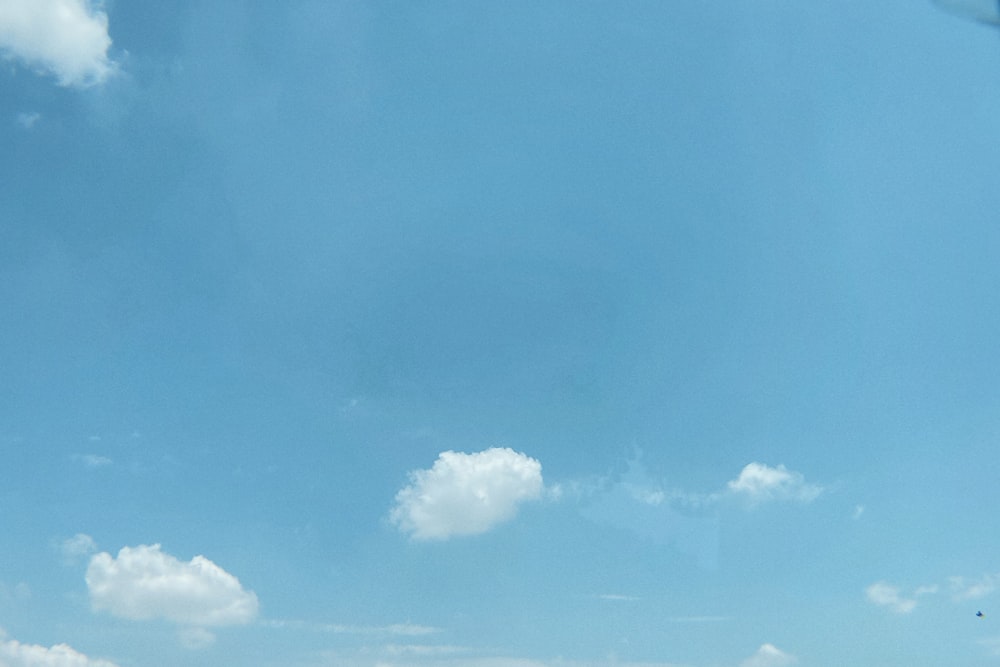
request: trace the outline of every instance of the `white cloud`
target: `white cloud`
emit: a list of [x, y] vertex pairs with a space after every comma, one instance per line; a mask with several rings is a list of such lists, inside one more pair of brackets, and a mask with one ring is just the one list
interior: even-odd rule
[[957, 601], [982, 598], [994, 592], [1000, 584], [1000, 575], [994, 574], [987, 574], [974, 581], [968, 581], [962, 577], [949, 577], [949, 583], [953, 598]]
[[451, 451], [442, 452], [431, 469], [410, 472], [411, 484], [397, 493], [395, 505], [390, 514], [390, 520], [401, 530], [417, 540], [446, 539], [454, 535], [480, 534], [514, 517], [521, 502], [540, 498], [543, 488], [540, 462], [508, 448], [491, 448], [481, 452], [470, 454]]
[[79, 533], [71, 538], [64, 540], [59, 546], [59, 550], [62, 554], [64, 563], [71, 565], [76, 563], [82, 559], [88, 557], [97, 552], [97, 545], [90, 535]]
[[45, 70], [55, 75], [60, 85], [84, 87], [101, 83], [114, 71], [115, 66], [108, 56], [111, 39], [108, 32], [108, 18], [99, 0], [0, 0], [0, 52], [33, 68]]
[[425, 636], [441, 632], [440, 628], [409, 623], [401, 623], [382, 626], [370, 626], [343, 624], [310, 622], [301, 620], [273, 619], [262, 621], [262, 625], [273, 628], [284, 628], [336, 634], [369, 635], [387, 635], [411, 637]]
[[23, 644], [15, 640], [6, 640], [4, 631], [0, 629], [0, 667], [119, 667], [114, 663], [104, 660], [92, 659], [65, 644], [58, 644], [48, 648], [40, 645]]
[[112, 459], [106, 457], [93, 454], [87, 454], [85, 455], [79, 455], [77, 458], [84, 463], [85, 466], [89, 468], [97, 468], [113, 464]]
[[865, 592], [869, 601], [879, 606], [887, 607], [895, 613], [904, 614], [910, 613], [915, 609], [917, 602], [916, 598], [903, 596], [899, 588], [885, 582], [881, 581], [873, 584], [868, 587]]
[[189, 562], [183, 562], [161, 551], [160, 544], [122, 548], [115, 559], [106, 551], [93, 556], [87, 569], [86, 580], [93, 609], [107, 611], [118, 617], [135, 620], [162, 618], [181, 625], [196, 628], [241, 624], [251, 622], [258, 613], [258, 600], [254, 593], [243, 589], [238, 579], [203, 556], [196, 556]]
[[796, 658], [789, 654], [782, 651], [773, 645], [766, 642], [758, 649], [756, 653], [745, 660], [741, 663], [741, 667], [785, 667], [795, 664]]
[[787, 469], [782, 464], [775, 468], [756, 462], [752, 462], [744, 467], [737, 478], [728, 482], [727, 486], [730, 491], [745, 497], [753, 502], [759, 502], [769, 500], [791, 500], [809, 503], [822, 493], [822, 488], [816, 485], [806, 483], [802, 474]]

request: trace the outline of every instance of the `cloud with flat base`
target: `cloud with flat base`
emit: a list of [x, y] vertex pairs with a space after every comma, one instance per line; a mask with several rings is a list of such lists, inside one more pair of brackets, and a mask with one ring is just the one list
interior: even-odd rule
[[215, 637], [207, 628], [247, 624], [256, 618], [259, 607], [257, 596], [252, 592], [244, 589], [237, 578], [203, 556], [196, 556], [186, 563], [162, 551], [159, 544], [122, 548], [115, 558], [105, 552], [95, 554], [91, 559], [85, 576], [92, 608], [96, 611], [105, 611], [116, 617], [133, 620], [163, 619], [180, 626], [179, 639], [187, 648], [200, 648], [211, 644]]
[[540, 464], [537, 460], [508, 448], [494, 448], [470, 454], [451, 451], [443, 451], [430, 469], [417, 470], [410, 473], [410, 484], [398, 492], [388, 519], [401, 530], [415, 540], [445, 540], [454, 536], [481, 534], [513, 518], [522, 503], [541, 498], [544, 487]]
[[57, 644], [50, 647], [31, 644], [25, 644], [12, 639], [7, 639], [4, 631], [0, 628], [0, 666], [5, 667], [119, 667], [115, 663], [105, 660], [91, 658], [75, 650], [67, 644]]

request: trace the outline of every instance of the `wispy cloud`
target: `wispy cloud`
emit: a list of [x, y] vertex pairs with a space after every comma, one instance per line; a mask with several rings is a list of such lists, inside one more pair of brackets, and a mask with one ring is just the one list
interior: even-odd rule
[[94, 454], [83, 454], [74, 456], [74, 459], [80, 461], [88, 468], [93, 469], [108, 466], [113, 464], [113, 460], [107, 457]]
[[36, 123], [40, 120], [41, 114], [37, 112], [22, 112], [17, 114], [16, 118], [17, 124], [21, 126], [24, 129], [29, 130], [33, 128]]
[[470, 535], [482, 533], [514, 517], [523, 502], [540, 498], [543, 490], [541, 465], [537, 460], [507, 448], [492, 448], [471, 454], [450, 451], [442, 452], [431, 469], [410, 472], [410, 484], [398, 492], [389, 517], [392, 523], [416, 540], [444, 540], [456, 535]]
[[0, 50], [7, 58], [22, 62], [29, 67], [52, 73], [60, 85], [84, 87], [102, 83], [115, 71], [115, 64], [107, 54], [112, 42], [108, 30], [108, 17], [100, 2], [90, 2], [86, 0], [6, 0], [0, 3]]
[[68, 565], [73, 565], [97, 552], [97, 545], [91, 536], [83, 533], [79, 533], [69, 538], [60, 543], [58, 547], [60, 553], [62, 554], [63, 562]]
[[949, 577], [948, 582], [953, 599], [957, 601], [982, 598], [995, 592], [1000, 584], [1000, 574], [986, 574], [976, 579], [970, 581], [963, 577], [957, 576]]
[[0, 581], [0, 603], [5, 603], [9, 601], [18, 602], [24, 602], [31, 599], [32, 593], [30, 586], [26, 582], [21, 582], [11, 587]]
[[[116, 558], [105, 552], [94, 554], [87, 569], [86, 578], [91, 604], [95, 611], [106, 611], [117, 617], [134, 620], [163, 619], [182, 626], [180, 640], [186, 646], [203, 646], [212, 641], [206, 627], [247, 624], [257, 616], [258, 600], [254, 593], [243, 588], [238, 579], [203, 556], [195, 556], [190, 562], [183, 562], [161, 551], [160, 544], [121, 548]], [[191, 629], [200, 628], [200, 632]]]
[[410, 623], [403, 623], [375, 626], [331, 623], [321, 623], [301, 620], [279, 619], [267, 619], [260, 622], [264, 627], [326, 633], [371, 636], [385, 635], [390, 636], [415, 637], [431, 635], [442, 632], [441, 628]]
[[866, 596], [869, 601], [879, 606], [886, 607], [892, 611], [899, 614], [907, 614], [913, 611], [917, 605], [917, 601], [915, 597], [908, 597], [903, 595], [900, 588], [883, 581], [879, 581], [870, 585], [865, 591]]

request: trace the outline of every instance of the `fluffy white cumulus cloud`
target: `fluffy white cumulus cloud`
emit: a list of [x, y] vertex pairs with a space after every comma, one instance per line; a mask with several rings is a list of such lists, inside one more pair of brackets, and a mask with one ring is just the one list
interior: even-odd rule
[[877, 605], [886, 607], [896, 613], [905, 614], [912, 612], [917, 605], [917, 600], [912, 597], [907, 597], [902, 594], [899, 588], [885, 582], [880, 581], [869, 586], [866, 590], [866, 596], [870, 602]]
[[[96, 554], [91, 558], [86, 575], [91, 604], [95, 611], [105, 610], [118, 617], [135, 620], [162, 618], [181, 625], [199, 628], [249, 623], [257, 616], [259, 600], [252, 591], [244, 590], [238, 579], [203, 556], [195, 556], [190, 562], [183, 562], [161, 551], [160, 544], [121, 548], [116, 558], [105, 552]], [[199, 642], [206, 643], [207, 638], [202, 632]]]
[[741, 667], [787, 667], [796, 663], [796, 658], [771, 644], [765, 643], [751, 656], [741, 663]]
[[87, 86], [102, 83], [114, 70], [114, 64], [107, 56], [111, 41], [108, 31], [108, 18], [100, 2], [93, 0], [0, 0], [0, 50], [8, 57], [19, 61], [30, 67], [45, 70], [55, 75], [60, 84], [70, 86]]
[[58, 644], [47, 648], [40, 645], [23, 644], [15, 640], [5, 640], [5, 633], [0, 629], [0, 667], [119, 667], [114, 663], [104, 660], [92, 659], [65, 644]]
[[522, 502], [539, 498], [544, 490], [540, 462], [509, 448], [492, 448], [472, 454], [449, 451], [441, 453], [431, 469], [410, 472], [411, 483], [397, 493], [389, 519], [402, 531], [409, 533], [413, 539], [422, 540], [446, 539], [454, 535], [482, 534], [498, 524], [513, 518]]
[[782, 465], [771, 467], [754, 461], [744, 467], [737, 478], [728, 482], [727, 486], [729, 491], [740, 495], [754, 502], [770, 500], [792, 500], [809, 503], [822, 493], [822, 488], [806, 482], [802, 474], [787, 469]]

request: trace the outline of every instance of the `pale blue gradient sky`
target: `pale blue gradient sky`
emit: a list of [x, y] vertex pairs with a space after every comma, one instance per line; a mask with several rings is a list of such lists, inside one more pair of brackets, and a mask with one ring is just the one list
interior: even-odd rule
[[[80, 40], [72, 62], [28, 58], [23, 42], [0, 39], [0, 337], [0, 666], [48, 665], [61, 642], [78, 652], [80, 667], [127, 666], [568, 667], [619, 665], [710, 667], [1000, 665], [1000, 563], [995, 525], [1000, 452], [1000, 34], [920, 0], [588, 2], [148, 2], [116, 0], [60, 28], [59, 44]], [[163, 590], [124, 602], [155, 566]], [[77, 29], [104, 13], [110, 49], [95, 36]], [[46, 646], [31, 663], [23, 645]]]

